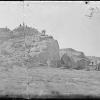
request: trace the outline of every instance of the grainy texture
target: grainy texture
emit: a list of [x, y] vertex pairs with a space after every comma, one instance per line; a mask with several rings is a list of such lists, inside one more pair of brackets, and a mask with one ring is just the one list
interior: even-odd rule
[[74, 94], [92, 95], [94, 95], [99, 96], [100, 94], [100, 77], [100, 73], [96, 71], [85, 71], [79, 70], [81, 71], [73, 70], [65, 70], [58, 68], [52, 68], [48, 67], [46, 68], [44, 67], [40, 68], [42, 67], [28, 69], [19, 67], [17, 66], [18, 67], [13, 67], [11, 70], [7, 71], [3, 69], [0, 70], [0, 94], [7, 93], [16, 94], [16, 95], [20, 94], [25, 95], [54, 95], [54, 93], [57, 93], [61, 95]]

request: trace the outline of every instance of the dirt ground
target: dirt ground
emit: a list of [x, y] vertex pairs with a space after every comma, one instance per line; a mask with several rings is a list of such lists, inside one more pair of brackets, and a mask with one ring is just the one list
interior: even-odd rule
[[44, 67], [40, 67], [28, 69], [19, 67], [17, 66], [15, 66], [11, 69], [7, 70], [3, 67], [0, 68], [0, 95], [9, 93], [8, 94], [33, 95], [55, 95], [55, 94], [59, 95], [76, 94], [92, 95], [96, 95], [99, 96], [100, 94], [100, 72], [98, 71], [92, 71], [76, 70], [72, 70], [56, 68]]

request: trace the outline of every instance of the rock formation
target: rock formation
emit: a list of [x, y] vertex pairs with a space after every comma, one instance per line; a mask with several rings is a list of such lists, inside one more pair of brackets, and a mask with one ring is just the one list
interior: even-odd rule
[[62, 65], [67, 68], [72, 68], [74, 66], [75, 68], [75, 63], [73, 59], [74, 58], [69, 57], [66, 52], [64, 55], [63, 53], [63, 56], [61, 58], [61, 65]]
[[[10, 29], [5, 29], [7, 28], [0, 29], [0, 36], [1, 43], [0, 48], [0, 61], [2, 66], [13, 66], [11, 65], [15, 64], [23, 66], [31, 67], [44, 66], [48, 66], [57, 67], [58, 65], [58, 61], [60, 60], [59, 51], [59, 46], [57, 40], [54, 40], [52, 36], [45, 35], [38, 31], [37, 29], [29, 27], [24, 25], [20, 25], [20, 26], [11, 31]], [[4, 39], [1, 39], [3, 37], [5, 37], [5, 41]], [[9, 34], [10, 32], [10, 36]], [[4, 33], [6, 34], [3, 34]], [[8, 37], [10, 38], [7, 38]]]
[[85, 56], [83, 52], [77, 51], [71, 48], [65, 48], [67, 49], [62, 49], [60, 50], [60, 54], [61, 64], [66, 67], [69, 68], [82, 69], [83, 69], [90, 63], [89, 59]]

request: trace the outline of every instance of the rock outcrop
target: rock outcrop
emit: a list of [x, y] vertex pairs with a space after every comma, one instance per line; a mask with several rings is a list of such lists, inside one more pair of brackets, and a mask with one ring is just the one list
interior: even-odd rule
[[60, 51], [60, 54], [61, 64], [67, 68], [81, 69], [87, 68], [85, 67], [90, 63], [89, 59], [85, 56], [83, 52], [77, 51], [73, 49], [69, 48], [65, 49], [61, 49]]
[[[20, 65], [22, 66], [33, 67], [44, 66], [48, 66], [57, 67], [60, 59], [59, 52], [59, 46], [57, 40], [53, 39], [53, 37], [51, 36], [45, 35], [38, 31], [37, 29], [29, 27], [24, 25], [21, 25], [12, 31], [9, 29], [4, 29], [2, 30], [4, 34], [3, 34], [5, 37], [9, 37], [9, 39], [5, 39], [5, 41], [2, 41], [1, 39], [0, 52], [0, 61], [2, 66], [10, 66], [14, 64]], [[0, 37], [2, 32], [0, 30]], [[4, 30], [6, 30], [6, 34]], [[11, 33], [10, 35], [7, 33]]]

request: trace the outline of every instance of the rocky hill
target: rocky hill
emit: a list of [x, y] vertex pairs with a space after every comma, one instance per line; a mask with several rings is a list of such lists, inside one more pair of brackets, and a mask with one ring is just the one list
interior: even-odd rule
[[[12, 66], [14, 64], [22, 66], [32, 67], [41, 66], [50, 66], [57, 67], [58, 61], [60, 60], [59, 51], [59, 46], [57, 40], [53, 39], [53, 37], [45, 34], [45, 35], [40, 32], [36, 29], [31, 27], [29, 27], [25, 25], [19, 25], [18, 27], [11, 31], [10, 29], [6, 28], [4, 28], [0, 29], [0, 38], [1, 42], [0, 49], [0, 65], [3, 66]], [[4, 37], [3, 39], [1, 38]]]

